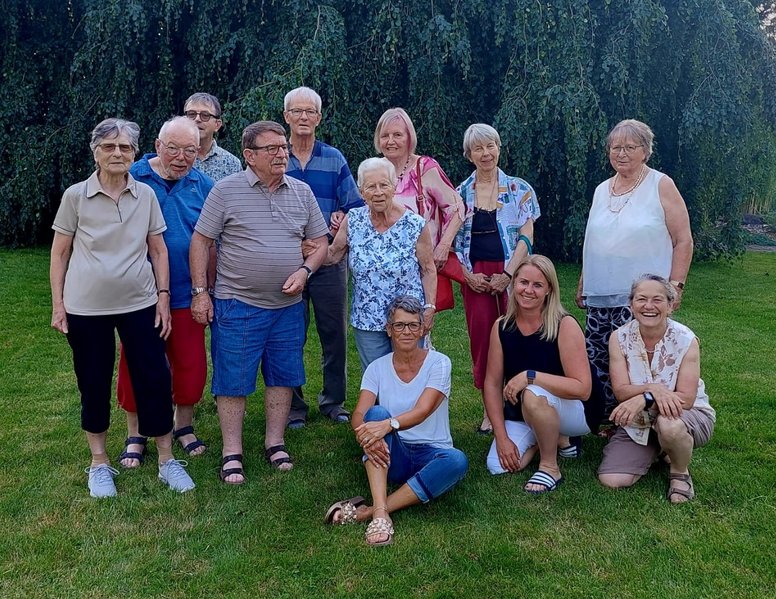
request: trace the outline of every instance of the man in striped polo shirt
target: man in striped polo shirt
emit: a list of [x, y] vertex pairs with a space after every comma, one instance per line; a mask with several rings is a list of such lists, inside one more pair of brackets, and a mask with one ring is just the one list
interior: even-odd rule
[[[316, 139], [315, 132], [322, 119], [321, 109], [322, 105], [321, 97], [309, 87], [299, 87], [287, 93], [284, 100], [284, 117], [291, 130], [291, 152], [287, 169], [287, 174], [310, 185], [323, 215], [330, 228], [329, 242], [331, 241], [347, 211], [364, 204], [346, 160], [339, 150]], [[315, 320], [322, 351], [323, 387], [317, 398], [320, 412], [334, 422], [345, 423], [350, 419], [344, 407], [346, 396], [347, 263], [344, 258], [338, 264], [323, 266], [312, 276], [303, 294], [305, 305], [305, 338], [310, 319], [309, 302], [313, 305]], [[294, 389], [288, 425], [290, 429], [304, 427], [308, 411], [300, 386]]]
[[[212, 325], [211, 333], [213, 370], [212, 391], [216, 398], [223, 441], [221, 479], [228, 484], [243, 484], [242, 429], [246, 397], [255, 391], [259, 364], [264, 378], [266, 419], [265, 456], [269, 463], [280, 470], [291, 470], [292, 461], [284, 445], [283, 437], [290, 406], [292, 388], [304, 384], [303, 356], [304, 324], [302, 294], [310, 275], [318, 269], [327, 254], [327, 226], [309, 185], [285, 175], [288, 158], [288, 147], [283, 126], [271, 121], [260, 121], [246, 127], [242, 137], [243, 156], [248, 168], [218, 181], [206, 199], [191, 242], [190, 261], [192, 280], [192, 316], [199, 322]], [[208, 252], [217, 239], [220, 243], [213, 305], [206, 288]], [[312, 241], [317, 248], [304, 259], [302, 253], [302, 239]]]

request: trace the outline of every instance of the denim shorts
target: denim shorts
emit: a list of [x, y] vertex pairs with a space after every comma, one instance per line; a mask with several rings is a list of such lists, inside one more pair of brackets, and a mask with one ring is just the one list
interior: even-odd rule
[[255, 392], [259, 363], [266, 387], [295, 387], [305, 384], [303, 357], [304, 334], [303, 301], [284, 308], [268, 309], [253, 306], [236, 299], [215, 299], [214, 318], [211, 327], [211, 351], [213, 367], [212, 393], [217, 396], [243, 397]]

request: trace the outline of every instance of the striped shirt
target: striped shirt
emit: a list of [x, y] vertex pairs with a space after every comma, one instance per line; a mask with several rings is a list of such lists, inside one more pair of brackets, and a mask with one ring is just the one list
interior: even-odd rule
[[346, 213], [351, 209], [365, 205], [364, 204], [346, 160], [339, 150], [316, 139], [313, 148], [312, 155], [304, 168], [291, 151], [286, 174], [294, 178], [305, 182], [310, 186], [315, 196], [327, 225], [330, 226], [331, 214], [337, 211], [342, 211]]
[[217, 266], [215, 297], [219, 299], [236, 299], [260, 308], [280, 308], [292, 305], [302, 300], [301, 294], [293, 297], [282, 294], [282, 287], [289, 276], [300, 268], [304, 261], [301, 250], [301, 240], [318, 238], [327, 235], [327, 228], [315, 198], [308, 185], [285, 175], [280, 185], [273, 193], [262, 183], [251, 169], [247, 169], [216, 182], [206, 200], [195, 230], [206, 237], [220, 241]]

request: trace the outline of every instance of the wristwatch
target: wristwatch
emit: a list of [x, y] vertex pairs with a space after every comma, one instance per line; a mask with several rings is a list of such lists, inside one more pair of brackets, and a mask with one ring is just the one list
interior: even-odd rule
[[648, 391], [643, 393], [643, 395], [645, 399], [645, 410], [649, 410], [655, 402], [655, 398], [651, 392]]
[[680, 281], [674, 280], [670, 280], [670, 284], [681, 291], [683, 291], [685, 287], [685, 283]]
[[193, 297], [198, 295], [207, 291], [207, 287], [192, 287], [191, 290], [191, 296]]
[[304, 265], [300, 266], [298, 270], [300, 269], [304, 269], [307, 273], [307, 279], [309, 280], [310, 277], [313, 273], [312, 269], [307, 266], [303, 264]]
[[389, 421], [392, 430], [397, 431], [400, 429], [400, 425], [399, 421], [395, 418], [391, 418]]
[[536, 376], [536, 371], [534, 370], [528, 370], [527, 373], [527, 382], [529, 385], [534, 384], [534, 383]]
[[430, 303], [427, 303], [423, 305], [423, 309], [424, 311], [430, 309], [436, 311], [436, 307], [434, 304]]

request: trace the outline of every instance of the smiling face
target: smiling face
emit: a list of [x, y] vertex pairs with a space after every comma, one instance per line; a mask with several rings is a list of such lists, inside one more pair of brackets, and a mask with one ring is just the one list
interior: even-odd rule
[[470, 159], [480, 173], [488, 173], [494, 171], [497, 167], [500, 154], [500, 149], [495, 140], [483, 139], [473, 143], [470, 149]]
[[397, 117], [384, 124], [380, 132], [379, 138], [380, 150], [384, 156], [390, 160], [405, 158], [410, 154], [409, 147], [410, 144], [408, 132], [403, 122]]
[[638, 284], [633, 293], [633, 298], [631, 301], [631, 309], [634, 317], [642, 327], [662, 327], [666, 325], [667, 320], [671, 313], [671, 302], [668, 297], [664, 285], [658, 281], [646, 280]]
[[549, 283], [540, 269], [531, 264], [524, 264], [517, 272], [514, 277], [513, 290], [518, 305], [520, 309], [529, 310], [541, 310], [551, 290]]
[[[401, 309], [396, 309], [393, 314], [391, 320], [386, 326], [387, 335], [391, 338], [395, 352], [403, 350], [407, 351], [417, 347], [419, 339], [423, 334], [422, 320], [420, 314], [414, 314]], [[404, 329], [400, 331], [397, 329]]]
[[636, 175], [642, 168], [646, 161], [647, 157], [647, 152], [642, 142], [630, 135], [623, 135], [612, 138], [609, 150], [609, 157], [610, 163], [616, 172], [622, 176], [629, 177]]
[[132, 147], [129, 136], [125, 133], [121, 133], [113, 137], [106, 137], [101, 140], [95, 148], [93, 153], [96, 165], [99, 171], [109, 176], [125, 176], [128, 172], [130, 167], [134, 161], [135, 153]]
[[364, 173], [362, 185], [360, 189], [364, 200], [371, 212], [378, 213], [382, 213], [388, 211], [392, 205], [395, 189], [394, 185], [391, 183], [388, 172], [384, 169], [380, 169], [370, 170]]

